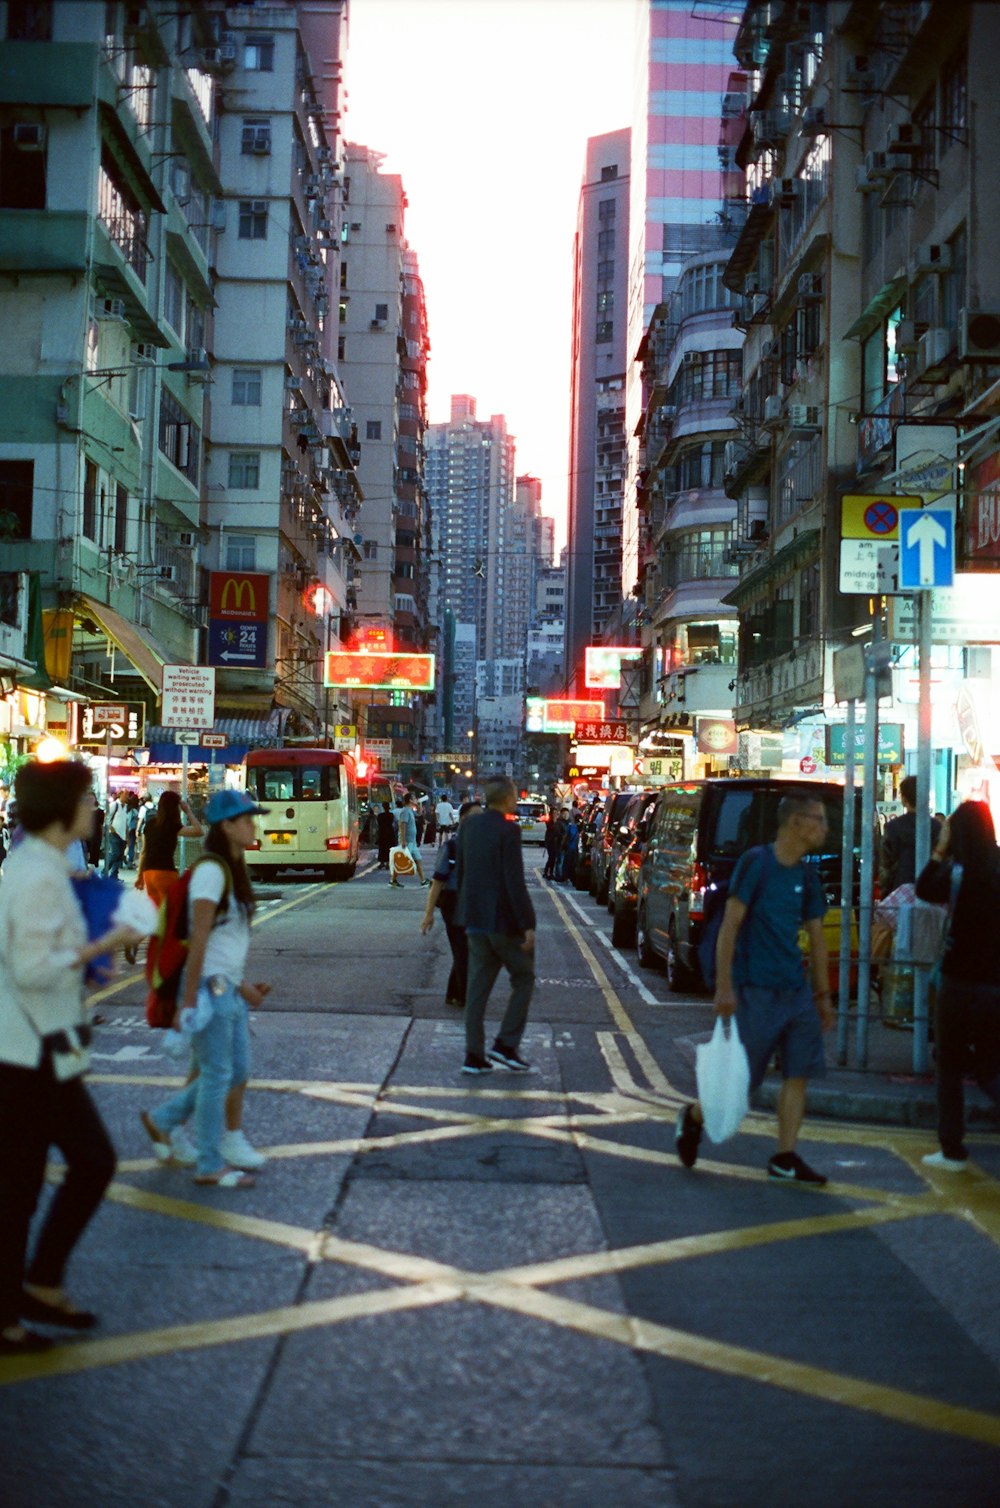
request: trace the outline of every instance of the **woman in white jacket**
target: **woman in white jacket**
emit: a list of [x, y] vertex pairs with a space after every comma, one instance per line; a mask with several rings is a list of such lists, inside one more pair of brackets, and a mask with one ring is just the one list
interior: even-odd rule
[[[27, 1320], [79, 1330], [94, 1326], [97, 1316], [72, 1304], [61, 1285], [68, 1258], [101, 1200], [116, 1167], [113, 1147], [84, 1083], [89, 1035], [82, 997], [84, 967], [91, 960], [140, 938], [130, 928], [118, 927], [91, 943], [70, 879], [69, 850], [92, 833], [95, 811], [89, 771], [83, 765], [67, 761], [47, 765], [27, 764], [18, 771], [15, 787], [24, 839], [6, 861], [0, 893], [0, 1073], [0, 1357], [45, 1349], [52, 1341], [20, 1323]], [[25, 1273], [28, 1231], [43, 1183], [48, 1147], [57, 1144], [66, 1162], [66, 1173], [55, 1194]]]

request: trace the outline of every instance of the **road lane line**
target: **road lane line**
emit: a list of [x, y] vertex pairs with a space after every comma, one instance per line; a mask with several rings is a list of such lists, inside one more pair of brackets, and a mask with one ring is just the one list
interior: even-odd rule
[[623, 971], [646, 1004], [659, 1005], [668, 1003], [660, 1000], [652, 992], [619, 951], [608, 936], [597, 927], [595, 917], [587, 912], [572, 893], [568, 891], [560, 897], [573, 906], [589, 930], [608, 950], [618, 967]]

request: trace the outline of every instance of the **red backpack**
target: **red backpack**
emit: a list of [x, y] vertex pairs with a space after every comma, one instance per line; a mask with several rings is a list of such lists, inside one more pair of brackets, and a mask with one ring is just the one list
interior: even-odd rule
[[214, 861], [222, 867], [226, 880], [221, 904], [227, 900], [232, 886], [231, 872], [223, 860], [214, 855], [203, 855], [169, 886], [160, 905], [156, 930], [149, 939], [145, 970], [147, 984], [146, 1017], [150, 1028], [168, 1029], [173, 1025], [181, 977], [189, 949], [189, 912], [188, 903], [191, 879], [198, 864]]

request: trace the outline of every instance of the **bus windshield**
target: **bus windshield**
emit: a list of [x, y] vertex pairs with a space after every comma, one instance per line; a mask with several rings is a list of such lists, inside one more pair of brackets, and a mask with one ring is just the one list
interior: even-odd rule
[[288, 766], [249, 766], [247, 770], [247, 789], [261, 803], [299, 800], [304, 801], [337, 800], [341, 794], [341, 766], [296, 764]]

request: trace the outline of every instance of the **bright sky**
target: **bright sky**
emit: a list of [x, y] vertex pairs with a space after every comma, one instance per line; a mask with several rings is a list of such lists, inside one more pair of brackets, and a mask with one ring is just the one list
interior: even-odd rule
[[384, 171], [401, 173], [407, 196], [406, 237], [418, 254], [426, 292], [430, 333], [429, 416], [432, 423], [448, 419], [451, 393], [473, 393], [480, 418], [503, 412], [517, 443], [516, 468], [543, 480], [543, 510], [556, 517], [558, 542], [564, 542], [567, 487], [573, 236], [587, 138], [631, 124], [633, 6], [626, 0], [350, 0], [345, 138], [385, 153]]

